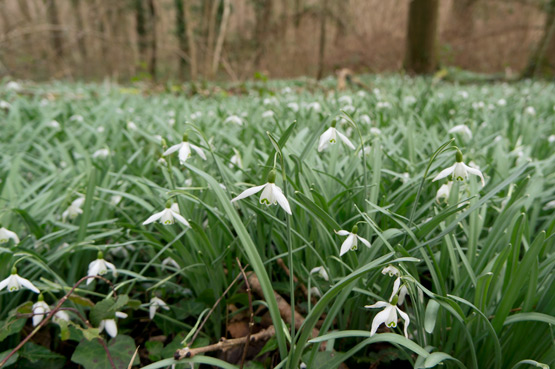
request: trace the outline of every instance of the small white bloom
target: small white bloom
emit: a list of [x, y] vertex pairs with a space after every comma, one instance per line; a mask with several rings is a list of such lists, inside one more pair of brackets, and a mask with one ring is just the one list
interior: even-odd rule
[[507, 103], [506, 100], [502, 98], [503, 99], [499, 99], [497, 102], [498, 105], [501, 106], [506, 106]]
[[290, 94], [294, 91], [289, 87], [286, 87], [282, 89], [281, 92], [283, 94]]
[[110, 152], [109, 149], [105, 148], [104, 149], [100, 149], [94, 152], [92, 156], [92, 158], [99, 158], [103, 159], [109, 156]]
[[432, 181], [436, 181], [440, 179], [445, 178], [452, 175], [454, 179], [459, 181], [463, 181], [467, 179], [469, 174], [475, 175], [480, 177], [481, 181], [482, 187], [486, 184], [483, 176], [480, 170], [467, 166], [462, 160], [462, 153], [459, 151], [457, 151], [456, 156], [456, 163], [452, 166], [448, 168], [441, 171]]
[[334, 124], [332, 122], [332, 126], [325, 131], [320, 137], [318, 148], [319, 153], [320, 152], [327, 148], [331, 144], [335, 144], [337, 141], [337, 137], [339, 137], [343, 143], [355, 151], [355, 146], [351, 142], [346, 136], [337, 131]]
[[159, 307], [163, 309], [168, 311], [170, 309], [164, 301], [157, 297], [153, 297], [150, 301], [149, 313], [151, 321], [153, 319], [155, 315], [157, 310]]
[[555, 135], [550, 135], [548, 138], [548, 142], [551, 143], [555, 143]]
[[290, 215], [292, 215], [291, 209], [289, 203], [287, 199], [280, 188], [275, 184], [275, 170], [272, 170], [268, 176], [268, 182], [262, 185], [253, 187], [248, 189], [244, 191], [239, 195], [230, 201], [233, 202], [240, 200], [257, 193], [262, 191], [259, 202], [268, 206], [278, 204], [282, 207], [284, 211]]
[[33, 312], [32, 323], [35, 328], [44, 318], [50, 311], [51, 310], [48, 304], [44, 302], [44, 300], [42, 296], [42, 294], [40, 294], [38, 300], [32, 307], [32, 314]]
[[19, 290], [24, 287], [36, 293], [40, 293], [40, 291], [28, 280], [19, 276], [15, 267], [12, 270], [12, 274], [8, 277], [0, 282], [0, 290], [4, 289], [7, 285], [8, 292], [14, 292]]
[[177, 203], [170, 204], [166, 204], [166, 208], [162, 211], [154, 214], [144, 221], [142, 225], [146, 225], [154, 222], [160, 219], [160, 223], [166, 225], [173, 225], [176, 220], [186, 226], [190, 228], [190, 225], [184, 217], [180, 215], [179, 207]]
[[313, 287], [311, 287], [310, 290], [311, 295], [315, 296], [319, 298], [323, 295], [322, 294], [319, 288], [315, 286]]
[[369, 125], [371, 124], [371, 120], [369, 116], [365, 114], [360, 116], [360, 120], [365, 124]]
[[74, 121], [83, 122], [84, 120], [83, 116], [79, 115], [72, 115], [69, 119], [70, 121]]
[[121, 312], [116, 312], [115, 315], [116, 316], [112, 319], [106, 319], [101, 321], [99, 325], [99, 333], [100, 333], [105, 329], [108, 334], [114, 339], [117, 335], [118, 331], [117, 326], [115, 319], [115, 317], [120, 318], [127, 318], [128, 314]]
[[122, 196], [118, 195], [113, 195], [115, 196], [111, 196], [110, 203], [115, 206], [119, 204], [121, 202], [122, 198]]
[[230, 165], [229, 165], [232, 169], [234, 165], [235, 165], [242, 169], [243, 169], [243, 165], [241, 157], [240, 152], [234, 148], [233, 147], [234, 154], [231, 158], [230, 161]]
[[403, 101], [405, 105], [412, 105], [416, 103], [417, 101], [417, 100], [414, 96], [410, 95], [404, 97]]
[[543, 210], [548, 210], [555, 209], [555, 200], [551, 200], [553, 201], [549, 201], [543, 208]]
[[534, 107], [530, 106], [527, 106], [525, 110], [526, 114], [533, 116], [537, 115], [536, 114], [536, 111]]
[[127, 128], [132, 131], [136, 131], [138, 128], [134, 122], [130, 121], [127, 124]]
[[381, 324], [385, 324], [390, 328], [395, 328], [397, 325], [397, 319], [398, 321], [397, 312], [404, 321], [404, 334], [407, 339], [408, 337], [408, 332], [407, 330], [410, 323], [410, 319], [408, 315], [399, 309], [396, 304], [392, 304], [388, 302], [383, 301], [379, 301], [375, 304], [371, 305], [366, 305], [365, 308], [385, 308], [375, 316], [372, 323], [371, 336], [372, 336], [376, 333], [378, 328]]
[[306, 106], [307, 110], [312, 110], [316, 112], [320, 112], [321, 110], [321, 105], [317, 102], [314, 102], [310, 103]]
[[79, 197], [71, 203], [71, 205], [63, 212], [62, 217], [62, 219], [65, 223], [65, 221], [68, 217], [72, 219], [76, 218], [78, 215], [83, 213], [83, 211], [80, 207], [84, 204], [85, 198], [83, 197]]
[[447, 184], [443, 184], [438, 190], [436, 194], [436, 200], [439, 204], [442, 199], [445, 200], [449, 199], [450, 195], [450, 193], [453, 183], [454, 182], [449, 180]]
[[325, 269], [321, 266], [313, 268], [310, 272], [310, 274], [318, 273], [324, 280], [329, 281], [329, 277]]
[[101, 126], [100, 125], [97, 129], [98, 134], [99, 133], [103, 133], [105, 131], [105, 127]]
[[293, 102], [287, 104], [287, 107], [295, 112], [298, 112], [299, 110], [299, 105], [297, 103]]
[[275, 114], [274, 111], [270, 110], [268, 110], [262, 113], [262, 118], [268, 119], [266, 118], [272, 118], [274, 115]]
[[341, 108], [341, 110], [347, 113], [351, 114], [357, 109], [354, 106], [349, 104], [350, 105], [346, 105]]
[[382, 274], [387, 274], [391, 277], [398, 277], [400, 276], [400, 272], [399, 269], [391, 265], [389, 265], [382, 270]]
[[377, 96], [378, 96], [382, 93], [381, 92], [378, 88], [374, 88], [373, 91], [373, 93]]
[[191, 149], [193, 149], [203, 160], [207, 160], [203, 150], [199, 147], [195, 145], [188, 142], [188, 138], [187, 134], [185, 134], [181, 143], [175, 145], [171, 147], [163, 153], [163, 156], [167, 156], [179, 150], [178, 157], [181, 164], [184, 165], [186, 161], [191, 155]]
[[70, 320], [69, 314], [65, 311], [64, 310], [60, 310], [54, 314], [53, 320], [54, 322], [59, 324], [62, 321], [69, 322]]
[[18, 91], [19, 91], [22, 89], [20, 84], [18, 82], [14, 81], [11, 81], [7, 83], [5, 87], [6, 87], [7, 90]]
[[236, 115], [231, 115], [225, 119], [224, 123], [234, 123], [241, 126], [243, 125], [243, 119]]
[[371, 127], [370, 129], [370, 133], [377, 136], [381, 134], [381, 130], [380, 129], [375, 127]]
[[169, 120], [168, 118], [168, 124], [173, 127], [174, 126], [176, 121], [175, 120], [174, 118], [170, 118]]
[[[112, 272], [113, 276], [117, 276], [117, 272], [116, 268], [114, 264], [110, 263], [103, 259], [103, 252], [98, 252], [98, 258], [89, 264], [87, 276], [94, 276], [101, 275], [99, 276], [105, 275], [108, 271], [109, 268]], [[87, 285], [93, 282], [93, 278], [89, 278], [87, 281]]]
[[361, 90], [357, 92], [357, 95], [362, 98], [366, 97], [367, 93], [365, 91]]
[[401, 174], [401, 179], [402, 183], [405, 183], [410, 180], [410, 174], [407, 172], [405, 172]]
[[385, 101], [386, 102], [379, 101], [378, 103], [377, 101], [376, 108], [379, 109], [390, 109], [392, 107], [390, 103]]
[[339, 103], [345, 105], [352, 105], [353, 103], [353, 101], [351, 97], [347, 95], [344, 95], [340, 97], [339, 96], [338, 101]]
[[168, 257], [164, 259], [161, 264], [164, 268], [168, 266], [171, 266], [178, 270], [181, 269], [179, 265], [175, 260], [170, 257]]
[[11, 106], [11, 104], [6, 101], [2, 100], [0, 100], [0, 109], [9, 109]]
[[370, 249], [371, 245], [369, 241], [357, 235], [358, 227], [355, 225], [353, 228], [352, 232], [347, 231], [345, 230], [335, 231], [336, 234], [340, 236], [348, 236], [342, 244], [340, 250], [340, 257], [346, 253], [350, 250], [352, 251], [357, 250], [358, 246], [358, 240], [359, 240]]
[[464, 91], [458, 91], [458, 93], [463, 99], [467, 99], [469, 96], [468, 92]]
[[54, 120], [51, 121], [46, 124], [47, 128], [48, 127], [55, 129], [60, 129], [60, 123], [58, 121]]
[[264, 98], [263, 101], [263, 105], [273, 105], [278, 103], [277, 99], [273, 97], [271, 98]]
[[473, 109], [477, 110], [485, 108], [485, 103], [483, 101], [479, 101], [477, 102], [473, 102], [472, 105]]
[[448, 131], [448, 133], [460, 133], [464, 134], [468, 136], [468, 138], [472, 138], [472, 133], [468, 126], [467, 126], [463, 124], [455, 126]]
[[195, 112], [190, 116], [191, 120], [196, 120], [201, 118], [202, 116], [202, 112], [198, 111], [196, 112]]
[[1, 228], [0, 229], [0, 244], [7, 243], [11, 238], [14, 242], [14, 244], [18, 244], [20, 241], [16, 233], [9, 230], [3, 227]]

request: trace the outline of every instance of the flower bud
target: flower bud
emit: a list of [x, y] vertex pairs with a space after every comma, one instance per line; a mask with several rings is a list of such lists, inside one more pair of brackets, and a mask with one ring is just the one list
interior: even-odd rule
[[456, 157], [456, 162], [460, 163], [463, 162], [463, 156], [462, 152], [458, 149], [457, 148]]
[[185, 133], [183, 135], [182, 141], [184, 142], [188, 142], [188, 135], [189, 134]]
[[276, 171], [277, 170], [273, 169], [268, 173], [267, 182], [270, 183], [275, 183], [276, 175]]
[[102, 251], [98, 251], [97, 258], [98, 259], [103, 259], [103, 253]]
[[355, 224], [352, 229], [352, 232], [350, 233], [357, 234], [358, 232], [358, 226]]
[[172, 202], [171, 200], [167, 200], [165, 206], [166, 210], [167, 209], [171, 208]]

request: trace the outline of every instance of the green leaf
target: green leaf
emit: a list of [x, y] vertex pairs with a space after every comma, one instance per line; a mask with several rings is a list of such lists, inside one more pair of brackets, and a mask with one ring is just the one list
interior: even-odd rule
[[129, 300], [128, 295], [120, 295], [117, 300], [110, 297], [97, 303], [92, 309], [90, 315], [90, 319], [93, 326], [98, 326], [102, 320], [109, 318], [113, 318], [115, 313], [125, 306]]
[[[72, 356], [71, 360], [76, 363], [81, 365], [86, 369], [112, 369], [110, 362], [104, 349], [98, 340], [88, 341], [84, 340], [79, 343]], [[119, 335], [108, 343], [108, 350], [117, 369], [126, 369], [132, 358], [136, 348], [134, 340], [130, 337], [125, 335]], [[139, 365], [139, 358], [135, 357], [133, 365]]]
[[424, 324], [426, 332], [431, 334], [433, 332], [436, 322], [437, 315], [440, 305], [435, 300], [431, 299], [430, 299], [427, 305], [425, 315], [425, 319]]
[[[3, 368], [5, 368], [14, 364], [15, 364], [18, 359], [19, 355], [17, 352], [13, 355], [12, 355], [4, 365]], [[0, 354], [0, 363], [12, 350], [12, 348], [1, 353]]]
[[62, 355], [53, 352], [43, 346], [31, 342], [27, 342], [19, 352], [20, 358], [17, 365], [18, 369], [35, 369], [39, 366], [44, 368], [55, 369], [64, 367], [66, 363], [66, 358]]

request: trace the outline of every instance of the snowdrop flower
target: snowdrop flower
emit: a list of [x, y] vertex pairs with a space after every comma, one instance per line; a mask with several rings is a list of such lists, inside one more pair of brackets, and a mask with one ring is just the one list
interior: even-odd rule
[[338, 98], [338, 102], [341, 104], [348, 105], [352, 105], [353, 103], [353, 101], [351, 97], [347, 95], [344, 95]]
[[170, 118], [169, 120], [168, 118], [168, 124], [173, 127], [175, 124], [175, 120], [174, 118]]
[[291, 88], [290, 87], [286, 87], [282, 89], [281, 92], [281, 93], [286, 94], [291, 94], [293, 92]]
[[160, 223], [164, 225], [173, 225], [176, 220], [186, 226], [190, 228], [190, 225], [184, 217], [180, 215], [179, 207], [177, 203], [172, 204], [169, 200], [166, 204], [166, 208], [162, 211], [154, 214], [144, 221], [142, 225], [146, 225], [154, 222], [160, 219]]
[[410, 95], [404, 97], [403, 101], [405, 105], [411, 105], [415, 104], [417, 100], [414, 96]]
[[18, 91], [22, 90], [21, 89], [21, 85], [17, 82], [15, 81], [11, 81], [7, 83], [5, 87], [6, 87], [7, 90]]
[[377, 136], [381, 134], [381, 130], [380, 129], [375, 127], [371, 127], [370, 129], [370, 133]]
[[551, 143], [555, 143], [555, 135], [551, 135], [548, 137], [548, 141], [551, 145]]
[[395, 266], [389, 265], [382, 270], [382, 274], [387, 274], [391, 277], [396, 277], [393, 288], [392, 295], [391, 293], [390, 302], [399, 291], [399, 293], [397, 304], [402, 305], [407, 294], [408, 294], [408, 289], [404, 284], [401, 288], [401, 275], [400, 271]]
[[318, 275], [322, 278], [327, 281], [329, 281], [329, 277], [325, 269], [321, 266], [313, 268], [310, 272], [310, 274], [318, 273]]
[[548, 210], [555, 209], [555, 200], [553, 200], [549, 202], [543, 207], [543, 210]]
[[386, 274], [387, 274], [391, 277], [399, 277], [400, 275], [400, 271], [395, 267], [391, 265], [389, 265], [383, 269], [381, 273], [385, 275]]
[[366, 97], [367, 93], [365, 91], [361, 90], [357, 92], [357, 95], [362, 98]]
[[472, 137], [472, 133], [468, 126], [467, 126], [463, 124], [455, 126], [448, 131], [448, 133], [459, 133], [467, 135], [470, 140]]
[[356, 110], [354, 106], [352, 105], [346, 105], [342, 107], [341, 110], [347, 113], [351, 114]]
[[117, 206], [115, 205], [117, 205], [121, 202], [122, 198], [122, 196], [118, 195], [113, 195], [115, 196], [111, 196], [110, 201], [111, 205]]
[[277, 99], [273, 97], [271, 98], [264, 98], [263, 101], [263, 105], [268, 105], [277, 104]]
[[106, 319], [101, 321], [99, 325], [99, 333], [100, 333], [105, 329], [108, 334], [114, 339], [117, 335], [118, 331], [117, 326], [115, 319], [116, 317], [119, 318], [126, 318], [129, 316], [125, 313], [121, 312], [116, 312], [114, 318], [112, 319]]
[[2, 100], [0, 100], [0, 109], [9, 109], [11, 106], [11, 104], [6, 101]]
[[243, 119], [236, 115], [231, 115], [225, 119], [224, 123], [233, 123], [237, 124], [241, 126], [243, 125]]
[[472, 105], [473, 109], [475, 109], [476, 110], [485, 108], [485, 106], [484, 102], [480, 101], [478, 102], [473, 102]]
[[[101, 275], [99, 276], [105, 275], [108, 271], [109, 268], [112, 272], [113, 276], [117, 276], [117, 272], [116, 267], [112, 264], [103, 259], [103, 253], [99, 250], [97, 259], [89, 264], [87, 276], [94, 276]], [[87, 285], [93, 282], [93, 278], [89, 278], [87, 281]]]
[[371, 120], [369, 116], [365, 114], [360, 116], [360, 120], [365, 124], [369, 125], [371, 124]]
[[407, 330], [410, 323], [410, 319], [408, 315], [402, 311], [397, 307], [398, 299], [396, 295], [393, 299], [392, 303], [387, 302], [383, 301], [379, 301], [372, 305], [366, 305], [365, 308], [385, 308], [375, 316], [372, 323], [371, 336], [372, 336], [376, 333], [378, 328], [381, 324], [385, 324], [390, 328], [395, 328], [397, 325], [397, 312], [404, 321], [404, 334], [407, 339], [408, 337], [408, 332]]
[[469, 96], [468, 92], [464, 91], [460, 91], [458, 92], [459, 96], [460, 96], [464, 99], [467, 99]]
[[275, 184], [276, 172], [273, 168], [268, 175], [268, 182], [260, 186], [256, 186], [248, 189], [243, 192], [235, 198], [230, 201], [233, 202], [240, 200], [257, 193], [262, 191], [259, 202], [268, 206], [278, 204], [282, 207], [284, 211], [290, 215], [292, 215], [291, 209], [288, 201], [279, 187]]
[[339, 137], [343, 143], [355, 151], [355, 147], [346, 136], [337, 131], [336, 127], [336, 123], [335, 119], [332, 123], [331, 127], [326, 130], [320, 137], [318, 149], [319, 153], [320, 152], [327, 148], [331, 144], [335, 144], [337, 141], [337, 137]]
[[58, 324], [63, 321], [68, 322], [70, 321], [70, 318], [67, 312], [63, 310], [59, 310], [59, 311], [55, 313], [53, 317], [53, 321]]
[[71, 205], [63, 212], [62, 217], [62, 219], [65, 223], [65, 221], [68, 217], [72, 219], [76, 218], [78, 215], [83, 213], [83, 211], [80, 207], [84, 204], [85, 198], [83, 197], [79, 197], [71, 203]]
[[92, 156], [92, 158], [99, 158], [103, 159], [109, 156], [110, 152], [109, 149], [105, 148], [104, 149], [100, 149], [94, 152]]
[[48, 127], [55, 129], [60, 129], [60, 123], [58, 121], [54, 120], [51, 121], [46, 124], [47, 128]]
[[157, 310], [159, 307], [165, 310], [169, 311], [170, 309], [164, 301], [157, 297], [153, 297], [150, 301], [149, 314], [151, 320], [153, 319], [155, 315]]
[[175, 260], [170, 257], [168, 257], [164, 259], [161, 264], [163, 267], [167, 267], [168, 265], [173, 267], [178, 270], [181, 269], [179, 265]]
[[451, 175], [458, 181], [463, 181], [467, 179], [469, 174], [475, 175], [480, 177], [481, 181], [482, 187], [486, 184], [483, 176], [480, 170], [467, 166], [463, 161], [463, 156], [459, 149], [457, 150], [456, 157], [456, 163], [452, 166], [448, 168], [443, 170], [432, 180], [433, 182]]
[[499, 99], [497, 102], [498, 105], [501, 106], [506, 106], [507, 103], [506, 100], [502, 98], [503, 99]]
[[410, 180], [410, 174], [407, 172], [405, 172], [401, 174], [401, 179], [402, 183], [405, 183]]
[[451, 115], [454, 115], [456, 111], [453, 109], [451, 109], [447, 112]]
[[167, 156], [179, 150], [178, 156], [181, 164], [184, 165], [186, 161], [191, 155], [191, 148], [204, 160], [206, 160], [206, 156], [201, 148], [188, 142], [188, 135], [184, 133], [183, 137], [182, 142], [171, 147], [163, 153], [163, 156]]
[[529, 115], [534, 116], [536, 115], [536, 111], [534, 107], [530, 106], [528, 106], [527, 108], [526, 106], [525, 113]]
[[322, 294], [319, 288], [315, 286], [310, 288], [310, 294], [319, 298], [323, 295]]
[[373, 93], [377, 96], [379, 96], [381, 92], [378, 88], [374, 88], [373, 91]]
[[97, 129], [98, 134], [99, 133], [103, 133], [105, 131], [105, 127], [101, 126], [100, 125]]
[[[196, 112], [195, 112], [190, 116], [191, 120], [196, 120], [201, 118], [202, 116], [202, 112], [198, 111]], [[174, 121], [175, 123], [175, 120]]]
[[309, 103], [306, 107], [307, 107], [307, 110], [312, 110], [316, 112], [320, 112], [321, 110], [321, 105], [317, 102], [311, 102], [313, 103]]
[[293, 102], [287, 104], [287, 107], [295, 112], [298, 112], [299, 110], [299, 105], [297, 103]]
[[379, 109], [389, 109], [391, 108], [391, 104], [389, 102], [385, 102], [379, 101], [378, 103], [377, 101], [376, 108]]
[[11, 238], [14, 242], [14, 244], [18, 244], [20, 241], [16, 233], [9, 230], [1, 226], [0, 231], [0, 244], [7, 243]]
[[242, 169], [243, 167], [243, 165], [241, 157], [240, 152], [234, 148], [233, 147], [234, 155], [231, 157], [230, 162], [230, 166], [232, 169], [234, 165], [235, 165]]
[[357, 245], [359, 239], [365, 246], [370, 248], [371, 246], [370, 242], [363, 238], [357, 235], [358, 229], [358, 225], [353, 226], [351, 233], [345, 230], [335, 231], [336, 234], [340, 236], [348, 236], [341, 246], [340, 251], [340, 256], [344, 255], [344, 254], [350, 250], [352, 251], [357, 250], [358, 246]]
[[4, 289], [7, 285], [8, 292], [14, 292], [19, 290], [23, 287], [28, 289], [36, 293], [40, 293], [39, 289], [37, 288], [28, 280], [19, 276], [17, 273], [16, 267], [13, 267], [10, 276], [0, 282], [0, 290]]
[[136, 131], [138, 128], [134, 122], [130, 121], [127, 124], [127, 128], [132, 131]]
[[268, 119], [266, 118], [271, 118], [273, 117], [275, 113], [271, 110], [268, 110], [262, 113], [262, 118]]
[[83, 116], [79, 115], [73, 115], [70, 117], [70, 121], [74, 121], [83, 122], [84, 120]]
[[443, 199], [446, 201], [450, 196], [450, 192], [453, 185], [453, 181], [448, 181], [448, 183], [447, 184], [443, 184], [438, 190], [435, 198], [438, 203]]
[[44, 302], [44, 298], [42, 294], [43, 293], [39, 294], [38, 300], [32, 307], [32, 313], [34, 314], [32, 318], [32, 323], [35, 328], [43, 319], [47, 313], [51, 310], [48, 304]]

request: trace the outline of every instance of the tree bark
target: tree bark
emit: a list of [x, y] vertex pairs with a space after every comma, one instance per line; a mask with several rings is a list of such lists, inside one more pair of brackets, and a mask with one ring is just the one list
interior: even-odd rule
[[149, 20], [149, 26], [150, 52], [149, 73], [153, 80], [157, 80], [157, 73], [156, 75], [157, 67], [157, 39], [156, 30], [157, 16], [156, 9], [154, 4], [154, 0], [148, 0]]
[[190, 52], [190, 56], [191, 78], [193, 81], [197, 79], [197, 52], [196, 45], [193, 28], [192, 27], [190, 11], [189, 6], [189, 1], [185, 0], [184, 7], [184, 12], [186, 32], [188, 41], [188, 45]]
[[179, 65], [178, 69], [179, 77], [182, 81], [185, 77], [187, 64], [186, 60], [182, 55], [187, 53], [187, 44], [185, 24], [184, 5], [183, 0], [175, 0], [174, 3], [175, 4], [176, 16], [175, 20], [176, 24], [176, 33], [178, 40], [180, 52], [179, 59]]
[[77, 42], [80, 55], [83, 63], [87, 57], [87, 53], [86, 44], [83, 39], [84, 33], [83, 34], [84, 28], [83, 19], [81, 15], [81, 9], [79, 0], [72, 0], [72, 7], [75, 20], [77, 29]]
[[255, 20], [254, 38], [255, 44], [255, 51], [253, 63], [254, 68], [258, 68], [260, 63], [261, 58], [265, 51], [265, 47], [267, 35], [267, 31], [269, 24], [272, 11], [272, 0], [254, 0]]
[[324, 66], [325, 49], [326, 39], [326, 22], [328, 10], [328, 0], [323, 0], [320, 17], [320, 34], [319, 45], [318, 62], [317, 77], [316, 75], [317, 80], [322, 79]]
[[54, 50], [56, 59], [60, 60], [63, 56], [63, 47], [61, 30], [59, 28], [60, 24], [57, 5], [55, 0], [46, 0], [47, 10], [47, 16], [50, 24], [57, 28], [51, 31], [51, 42], [53, 50]]
[[439, 11], [439, 0], [411, 0], [409, 8], [409, 15], [407, 33], [407, 45], [405, 57], [405, 69], [411, 74], [429, 74], [434, 72], [437, 66], [437, 60], [436, 45]]
[[147, 42], [146, 38], [147, 36], [146, 21], [146, 17], [145, 10], [143, 6], [143, 0], [135, 0], [136, 30], [137, 34], [139, 57], [141, 63], [143, 62], [146, 54], [147, 46]]
[[224, 0], [224, 9], [221, 23], [218, 36], [215, 47], [214, 51], [214, 55], [212, 64], [211, 75], [210, 77], [212, 77], [216, 74], [219, 64], [222, 50], [225, 38], [227, 31], [227, 26], [229, 18], [231, 7], [230, 0]]
[[551, 0], [547, 5], [546, 19], [543, 34], [534, 52], [531, 56], [527, 65], [522, 74], [522, 78], [540, 77], [541, 75], [553, 77], [555, 74], [555, 0]]

